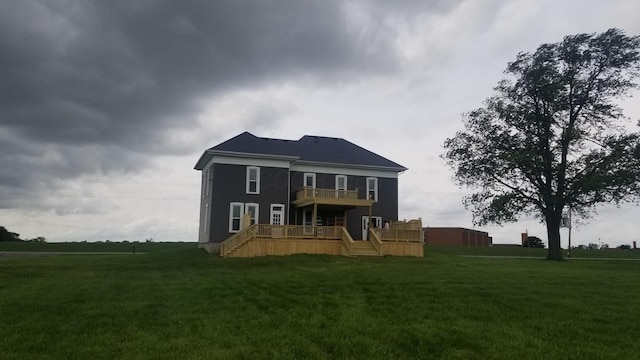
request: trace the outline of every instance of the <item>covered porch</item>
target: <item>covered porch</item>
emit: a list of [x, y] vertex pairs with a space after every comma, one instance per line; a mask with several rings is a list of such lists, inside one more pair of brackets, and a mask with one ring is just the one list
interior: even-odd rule
[[[367, 239], [366, 231], [366, 227], [360, 232], [355, 232], [360, 225], [360, 215], [371, 217], [373, 206], [375, 202], [372, 198], [366, 199], [364, 194], [360, 195], [358, 189], [352, 190], [325, 189], [310, 187], [305, 187], [296, 192], [294, 199], [291, 203], [293, 210], [293, 216], [289, 219], [293, 224], [311, 227], [318, 228], [322, 235], [322, 227], [346, 227], [355, 239]], [[358, 212], [357, 216], [347, 217], [350, 211], [358, 208], [363, 209]]]

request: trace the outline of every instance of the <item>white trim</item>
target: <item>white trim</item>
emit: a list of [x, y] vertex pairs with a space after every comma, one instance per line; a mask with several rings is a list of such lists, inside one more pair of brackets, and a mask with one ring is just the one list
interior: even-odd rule
[[205, 197], [209, 195], [212, 184], [212, 177], [211, 172], [212, 174], [212, 168], [208, 168], [204, 173], [204, 177], [203, 182], [204, 192], [203, 197]]
[[[204, 151], [194, 167], [197, 170], [203, 170], [210, 166], [213, 163], [225, 163], [241, 165], [248, 165], [245, 163], [241, 163], [243, 159], [247, 159], [251, 162], [255, 162], [255, 160], [270, 160], [278, 162], [286, 165], [283, 167], [289, 167], [289, 163], [296, 161], [300, 158], [295, 156], [260, 154], [239, 152], [215, 150], [208, 149]], [[217, 158], [221, 158], [226, 159], [221, 161], [215, 161], [214, 157]], [[263, 165], [267, 167], [271, 165]], [[231, 161], [229, 162], [222, 162], [224, 161]]]
[[[366, 216], [362, 216], [361, 224], [362, 236], [363, 240], [367, 240], [368, 238], [368, 234], [369, 222], [368, 224], [369, 216], [364, 215]], [[379, 228], [383, 226], [382, 221], [382, 217], [378, 216], [371, 216], [371, 220], [375, 220], [375, 221], [378, 225], [377, 227]]]
[[[336, 175], [335, 178], [335, 190], [348, 190], [348, 179], [347, 175]], [[339, 185], [339, 179], [344, 179], [344, 188], [340, 188]]]
[[294, 162], [297, 165], [328, 167], [340, 168], [357, 169], [380, 171], [401, 172], [408, 170], [407, 168], [401, 166], [397, 167], [389, 166], [382, 166], [359, 164], [338, 163], [328, 162], [315, 161], [303, 160], [298, 160]]
[[281, 210], [277, 211], [281, 216], [281, 224], [277, 224], [279, 225], [283, 225], [286, 223], [284, 217], [286, 208], [284, 204], [271, 204], [270, 207], [270, 219], [269, 221], [270, 225], [274, 225], [273, 221], [275, 210], [274, 212], [274, 207], [279, 206], [277, 207], [281, 207]]
[[209, 149], [206, 153], [215, 156], [226, 156], [240, 158], [264, 159], [283, 160], [290, 162], [296, 161], [301, 158], [297, 156], [285, 155], [263, 154], [261, 153], [245, 152], [229, 151], [219, 150], [213, 150]]
[[312, 178], [312, 183], [311, 188], [315, 189], [316, 187], [316, 174], [314, 173], [304, 173], [303, 178], [303, 187], [308, 187], [307, 182], [307, 178], [310, 177]]
[[[340, 164], [304, 161], [297, 161], [297, 157], [276, 157], [260, 156], [257, 154], [233, 154], [235, 153], [223, 154], [212, 154], [202, 169], [203, 171], [214, 164], [223, 164], [284, 168], [289, 168], [293, 171], [323, 173], [340, 174], [358, 176], [371, 176], [389, 178], [398, 178], [399, 173], [406, 171], [406, 168], [394, 168], [370, 166], [353, 164]], [[204, 156], [201, 160], [204, 160]]]
[[209, 166], [213, 164], [229, 164], [233, 165], [254, 166], [268, 167], [283, 168], [290, 168], [290, 163], [292, 162], [286, 160], [270, 159], [254, 158], [238, 157], [219, 155], [215, 155], [207, 164], [206, 166]]
[[[260, 194], [260, 167], [252, 166], [247, 166], [246, 171], [246, 193], [249, 194]], [[252, 181], [250, 175], [252, 170], [256, 170], [256, 179]], [[255, 180], [256, 184], [255, 191], [251, 191], [251, 183]]]
[[[242, 216], [244, 213], [244, 203], [236, 202], [231, 202], [230, 204], [229, 219], [229, 232], [231, 233], [235, 233], [239, 231], [242, 227]], [[233, 219], [234, 221], [233, 212], [234, 206], [239, 206], [240, 208], [239, 214], [240, 214], [238, 218], [239, 222], [238, 229], [236, 230], [233, 229]]]
[[370, 170], [357, 168], [339, 167], [316, 165], [296, 164], [291, 164], [291, 171], [311, 173], [339, 174], [343, 175], [376, 177], [381, 178], [392, 178], [397, 179], [399, 175], [397, 171], [393, 170], [383, 171], [385, 170]]
[[249, 213], [249, 207], [255, 207], [255, 214], [252, 214], [251, 220], [252, 218], [253, 222], [253, 223], [258, 224], [259, 222], [259, 204], [257, 203], [245, 203], [244, 210], [244, 214]]
[[[378, 200], [378, 178], [374, 177], [367, 177], [366, 180], [366, 196], [368, 200], [369, 198], [369, 194], [373, 189], [374, 195], [374, 196], [373, 200], [377, 202]], [[374, 186], [372, 190], [369, 185], [369, 183], [370, 185], [370, 180], [374, 180]]]
[[207, 172], [205, 171], [203, 171], [201, 175], [202, 175], [201, 178], [201, 198], [205, 198], [205, 192], [206, 176]]

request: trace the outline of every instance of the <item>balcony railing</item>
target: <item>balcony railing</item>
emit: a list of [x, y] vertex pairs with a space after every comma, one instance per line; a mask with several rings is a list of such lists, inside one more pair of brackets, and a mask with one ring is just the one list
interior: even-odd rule
[[298, 191], [296, 195], [296, 199], [311, 198], [329, 198], [352, 199], [358, 199], [358, 190], [347, 190], [325, 189], [321, 189], [305, 187], [304, 189]]
[[297, 206], [303, 206], [314, 203], [339, 205], [362, 206], [370, 206], [375, 201], [358, 196], [358, 189], [352, 190], [323, 189], [317, 188], [306, 187], [296, 192], [295, 200], [292, 202]]

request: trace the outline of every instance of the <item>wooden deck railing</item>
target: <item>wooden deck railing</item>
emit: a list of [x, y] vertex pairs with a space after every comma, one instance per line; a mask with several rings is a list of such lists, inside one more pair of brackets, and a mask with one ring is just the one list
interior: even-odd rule
[[[349, 253], [351, 253], [355, 242], [345, 227], [335, 226], [316, 226], [290, 225], [279, 225], [253, 224], [235, 234], [220, 244], [220, 255], [225, 256], [232, 253], [236, 249], [249, 240], [256, 238], [287, 239], [309, 239], [332, 240], [342, 240], [346, 247]], [[370, 229], [370, 238], [379, 253], [380, 252], [382, 243], [385, 239], [380, 237], [379, 231], [389, 229]], [[399, 239], [395, 241], [413, 241], [411, 240]]]
[[378, 234], [374, 229], [370, 228], [369, 231], [369, 239], [370, 241], [374, 246], [379, 254], [383, 254], [381, 252], [382, 245], [382, 241], [378, 235]]
[[341, 231], [341, 238], [347, 249], [350, 257], [353, 250], [353, 246], [355, 243], [351, 236], [345, 227], [340, 227]]
[[243, 229], [237, 233], [227, 239], [220, 244], [220, 255], [224, 256], [228, 254], [236, 248], [255, 236], [257, 228], [256, 223]]
[[278, 225], [256, 224], [256, 229], [255, 236], [259, 238], [279, 238], [286, 239], [290, 238], [321, 239], [332, 239], [337, 240], [341, 239], [340, 227], [330, 226], [316, 226], [290, 225]]
[[308, 198], [330, 198], [347, 199], [351, 199], [358, 200], [358, 190], [346, 190], [326, 189], [322, 189], [306, 187], [296, 192], [296, 200]]
[[385, 229], [372, 229], [376, 234], [380, 240], [384, 241], [401, 242], [422, 242], [422, 231], [418, 230], [407, 230]]

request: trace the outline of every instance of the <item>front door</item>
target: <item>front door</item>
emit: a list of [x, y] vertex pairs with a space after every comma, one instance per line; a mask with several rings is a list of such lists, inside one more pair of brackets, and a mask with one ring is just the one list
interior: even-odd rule
[[[363, 241], [368, 239], [369, 217], [367, 216], [362, 216], [362, 237]], [[373, 227], [380, 228], [382, 224], [382, 218], [378, 216], [373, 216], [371, 217], [372, 225]]]
[[283, 225], [284, 223], [284, 205], [280, 204], [271, 204], [270, 219], [270, 224], [273, 225]]

